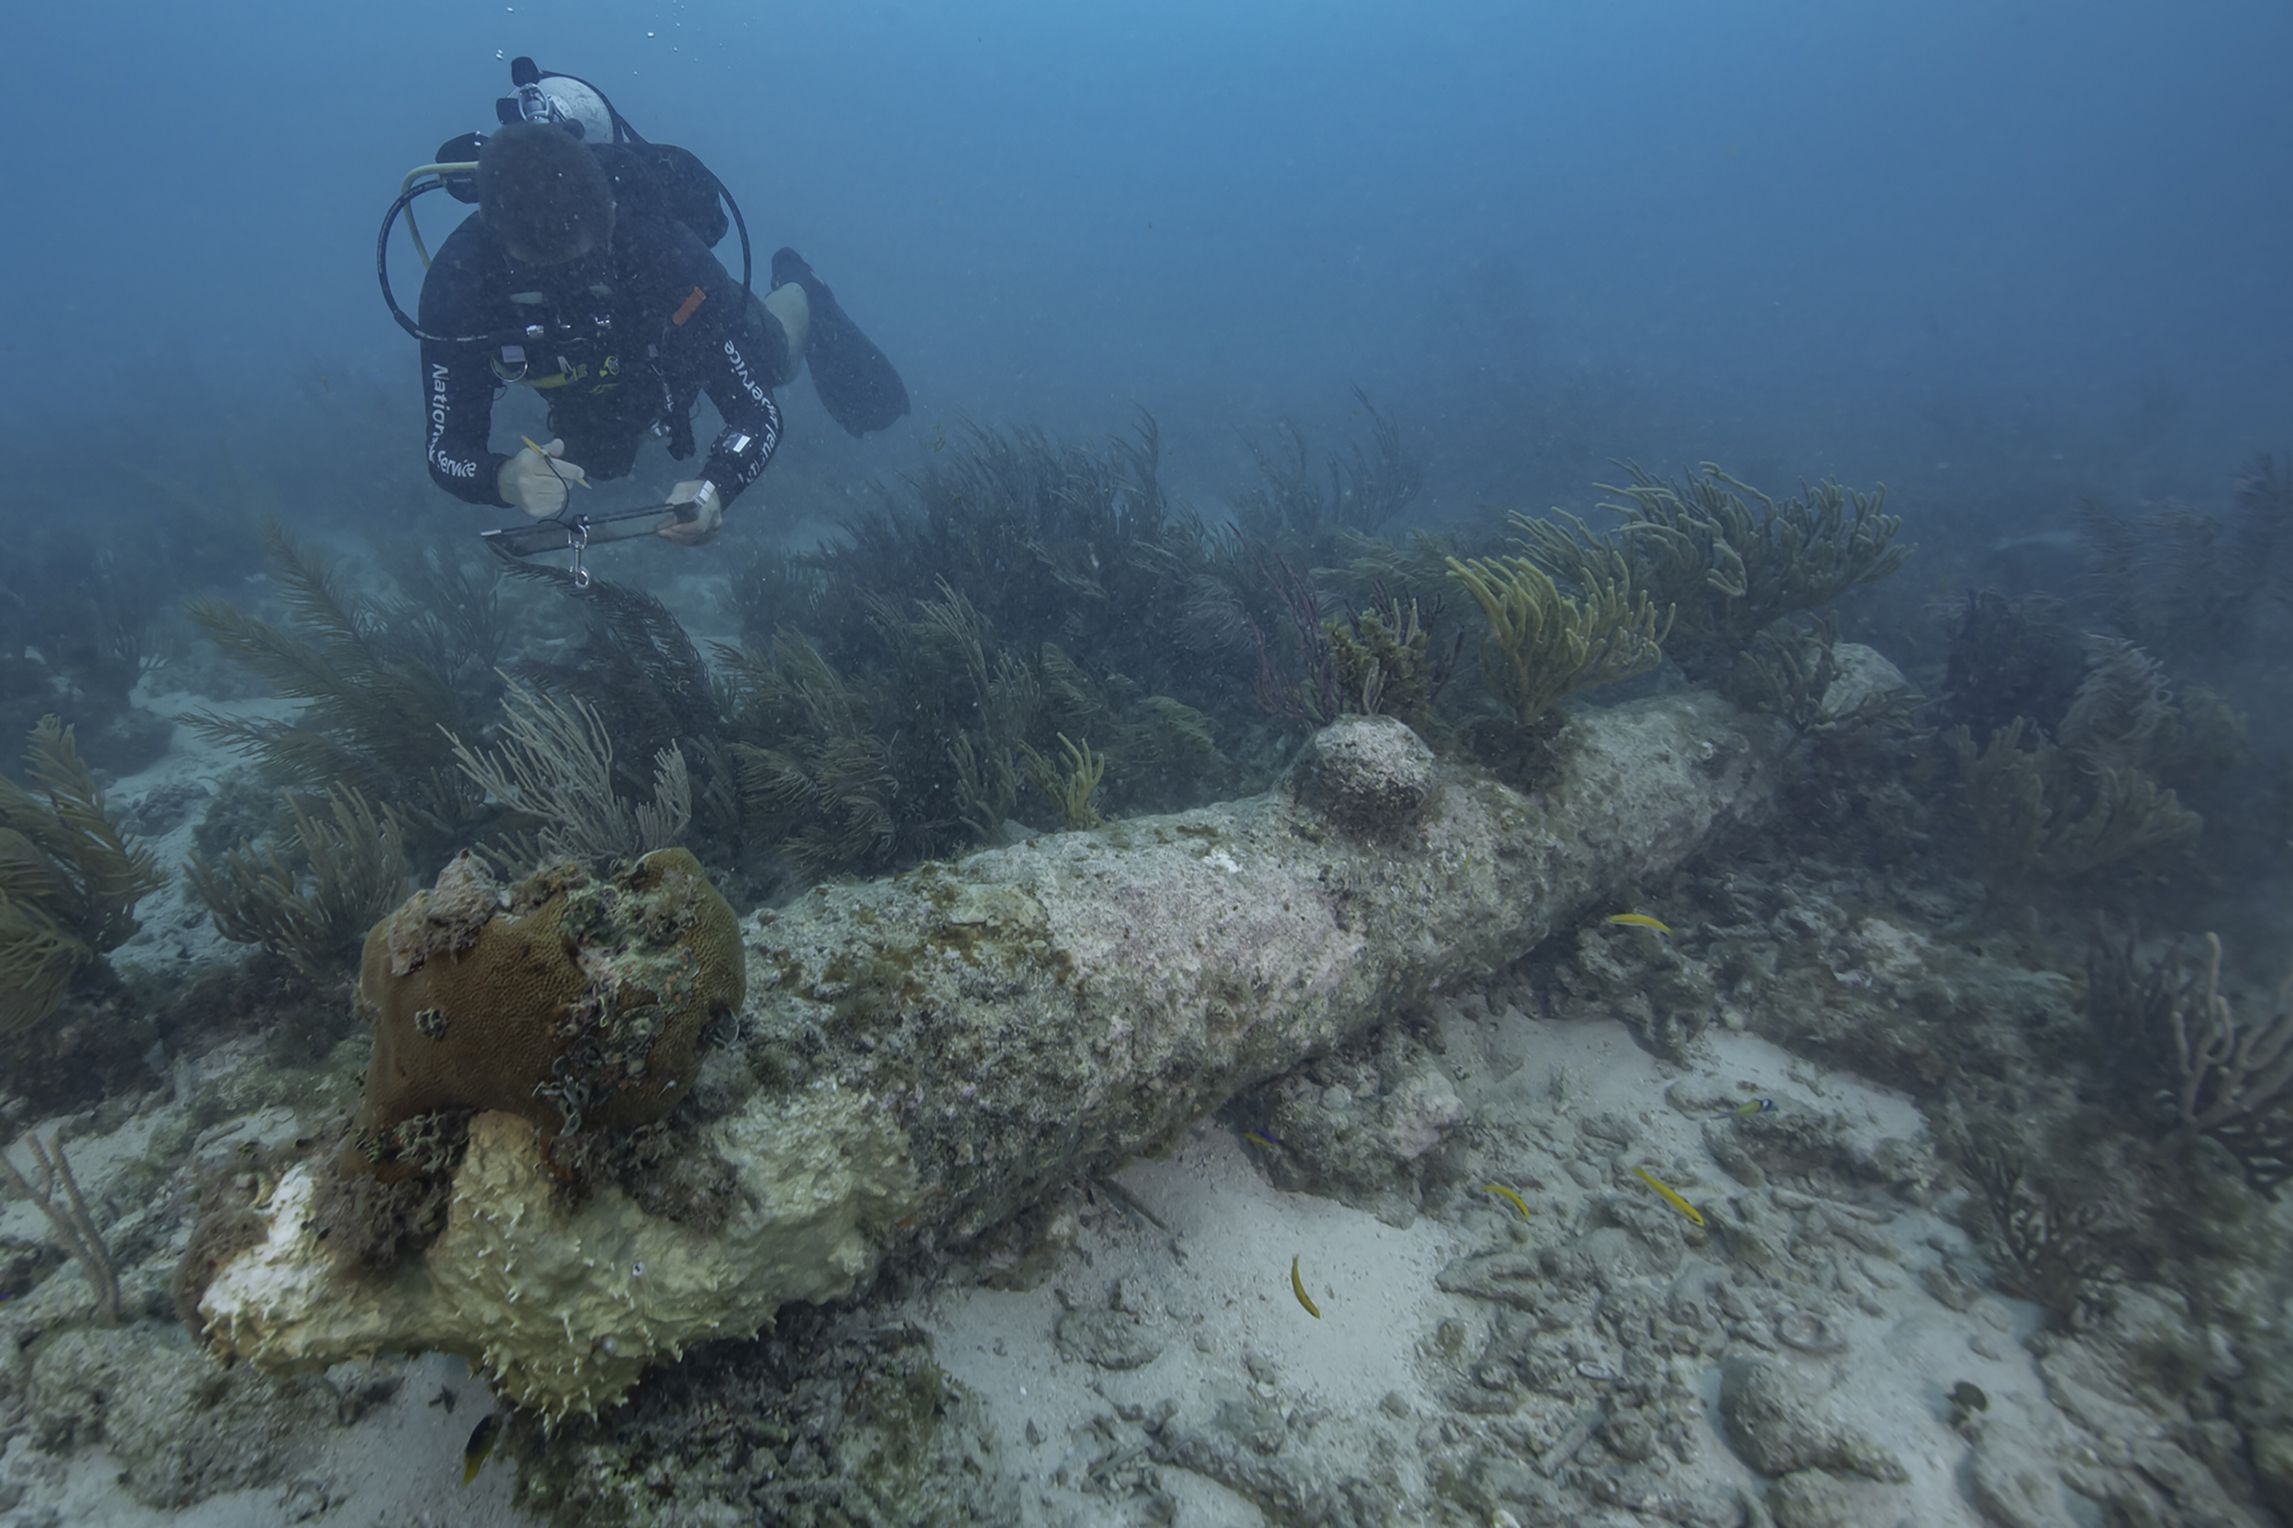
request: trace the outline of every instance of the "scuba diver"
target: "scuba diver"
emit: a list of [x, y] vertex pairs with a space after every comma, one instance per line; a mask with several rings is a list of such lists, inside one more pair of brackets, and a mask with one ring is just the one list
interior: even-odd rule
[[[377, 257], [385, 299], [397, 321], [420, 340], [426, 457], [433, 481], [468, 503], [516, 507], [537, 520], [565, 516], [579, 487], [628, 474], [645, 439], [663, 438], [678, 461], [696, 454], [690, 412], [703, 391], [724, 420], [696, 475], [676, 484], [659, 506], [658, 535], [690, 545], [714, 535], [726, 507], [765, 470], [778, 443], [782, 418], [770, 392], [808, 368], [829, 415], [854, 436], [888, 426], [908, 411], [906, 389], [888, 359], [859, 331], [800, 255], [785, 247], [773, 256], [768, 294], [753, 296], [746, 225], [723, 184], [688, 150], [644, 140], [593, 86], [518, 58], [511, 68], [516, 94], [497, 102], [498, 131], [449, 140], [434, 163], [411, 173], [384, 223]], [[511, 383], [537, 388], [547, 397], [550, 439], [505, 456], [490, 449], [492, 402]], [[384, 259], [392, 227], [402, 213], [428, 266], [415, 320], [393, 298]], [[409, 208], [417, 194], [439, 188], [479, 208], [447, 237], [431, 260]], [[728, 230], [726, 210], [741, 231], [742, 275], [737, 283], [709, 250]]]

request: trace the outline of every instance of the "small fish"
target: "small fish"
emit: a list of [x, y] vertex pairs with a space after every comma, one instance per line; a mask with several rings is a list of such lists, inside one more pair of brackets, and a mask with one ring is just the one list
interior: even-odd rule
[[944, 426], [935, 425], [933, 441], [931, 448], [935, 454], [945, 450], [947, 443]]
[[1613, 925], [1623, 925], [1649, 929], [1669, 937], [1674, 931], [1663, 922], [1651, 916], [1635, 912], [1628, 912], [1610, 916], [1606, 921]]
[[1247, 1129], [1242, 1132], [1243, 1139], [1247, 1142], [1269, 1150], [1280, 1151], [1284, 1149], [1283, 1143], [1269, 1134], [1255, 1130]]
[[1522, 1196], [1513, 1189], [1497, 1183], [1483, 1184], [1483, 1191], [1503, 1198], [1515, 1207], [1525, 1221], [1533, 1219], [1533, 1215]]
[[1700, 1228], [1706, 1224], [1705, 1217], [1696, 1207], [1676, 1191], [1656, 1178], [1645, 1170], [1636, 1166], [1634, 1172], [1687, 1220]]
[[463, 1453], [463, 1468], [462, 1483], [465, 1488], [476, 1478], [492, 1453], [499, 1436], [499, 1413], [490, 1413], [480, 1420], [470, 1434]]
[[1321, 1314], [1316, 1304], [1308, 1294], [1302, 1280], [1299, 1257], [1294, 1254], [1291, 1272], [1291, 1283], [1295, 1297], [1308, 1314], [1316, 1319], [1321, 1319]]
[[1720, 1117], [1748, 1118], [1773, 1112], [1777, 1106], [1773, 1097], [1762, 1097], [1746, 1101]]

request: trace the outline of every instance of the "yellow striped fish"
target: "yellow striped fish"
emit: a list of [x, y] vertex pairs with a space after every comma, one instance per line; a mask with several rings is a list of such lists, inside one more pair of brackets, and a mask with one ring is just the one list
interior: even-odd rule
[[1610, 916], [1607, 920], [1609, 924], [1645, 928], [1669, 937], [1674, 932], [1667, 924], [1649, 915], [1636, 912], [1627, 912]]
[[1632, 1170], [1670, 1205], [1693, 1224], [1702, 1228], [1706, 1223], [1704, 1215], [1683, 1196], [1645, 1170], [1636, 1166]]

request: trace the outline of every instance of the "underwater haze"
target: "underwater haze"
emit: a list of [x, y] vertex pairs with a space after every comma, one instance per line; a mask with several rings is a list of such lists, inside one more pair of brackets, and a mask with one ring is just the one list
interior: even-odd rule
[[[15, 21], [10, 112], [26, 154], [1, 267], [17, 386], [0, 438], [30, 484], [81, 492], [121, 456], [223, 445], [251, 463], [322, 460], [327, 435], [419, 432], [412, 350], [376, 300], [373, 232], [400, 176], [455, 132], [489, 126], [511, 54], [594, 79], [648, 136], [698, 150], [740, 198], [760, 247], [800, 247], [898, 357], [923, 427], [970, 417], [1099, 432], [1153, 409], [1178, 447], [1226, 462], [1234, 429], [1280, 415], [1341, 415], [1352, 383], [1460, 443], [1456, 491], [1518, 502], [1506, 479], [1556, 455], [1555, 493], [1610, 456], [1751, 459], [1951, 490], [1974, 450], [1958, 428], [2020, 439], [2072, 464], [2137, 458], [2145, 491], [2190, 491], [2225, 459], [2266, 445], [2287, 414], [2293, 218], [2270, 189], [2293, 153], [2293, 115], [2278, 77], [2293, 19], [2274, 3], [1825, 5], [1285, 4], [540, 4], [509, 6], [34, 6]], [[1537, 439], [1560, 391], [1595, 396], [1590, 439]], [[369, 382], [383, 395], [349, 417], [304, 395]], [[297, 485], [298, 513], [325, 515], [324, 475]], [[401, 239], [399, 284], [419, 280]]]
[[2293, 472], [2293, 10], [2281, 0], [1575, 0], [730, 0], [14, 5], [1, 36], [13, 195], [0, 227], [0, 1528], [847, 1528], [2014, 1527], [2293, 1524]]

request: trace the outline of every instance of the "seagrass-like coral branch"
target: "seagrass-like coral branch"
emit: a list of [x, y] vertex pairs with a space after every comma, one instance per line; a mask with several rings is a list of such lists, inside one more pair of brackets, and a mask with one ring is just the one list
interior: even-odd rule
[[2274, 1009], [2255, 1023], [2242, 1022], [2220, 990], [2221, 942], [2209, 932], [2205, 973], [2191, 1000], [2175, 1003], [2168, 1010], [2180, 1078], [2177, 1100], [2183, 1123], [2202, 1133], [2216, 1134], [2235, 1127], [2248, 1128], [2293, 1103], [2293, 976], [2279, 989]]
[[52, 1013], [75, 977], [136, 932], [135, 906], [165, 881], [150, 850], [132, 842], [107, 808], [102, 791], [75, 749], [73, 730], [51, 715], [36, 726], [24, 752], [30, 788], [0, 777], [0, 1037], [33, 1026]]
[[45, 1145], [35, 1132], [27, 1137], [34, 1162], [33, 1175], [28, 1178], [4, 1152], [0, 1152], [0, 1174], [13, 1189], [44, 1212], [58, 1246], [78, 1263], [96, 1298], [98, 1320], [105, 1325], [117, 1325], [121, 1317], [122, 1299], [116, 1268], [68, 1162], [60, 1133]]
[[1604, 488], [1619, 498], [1600, 507], [1624, 517], [1615, 540], [1594, 537], [1576, 522], [1530, 521], [1523, 528], [1529, 551], [1565, 581], [1579, 581], [1621, 552], [1638, 587], [1678, 612], [1677, 641], [1671, 655], [1694, 668], [1728, 661], [1777, 618], [1826, 605], [1857, 584], [1883, 578], [1901, 565], [1909, 550], [1896, 542], [1901, 520], [1884, 512], [1885, 490], [1862, 493], [1829, 481], [1804, 486], [1798, 496], [1778, 501], [1706, 462], [1697, 473], [1673, 484], [1626, 463], [1631, 482]]
[[243, 843], [215, 858], [192, 857], [185, 870], [194, 892], [208, 908], [218, 933], [235, 942], [257, 945], [286, 960], [311, 983], [323, 985], [352, 969], [364, 933], [403, 899], [408, 868], [403, 829], [391, 812], [377, 810], [352, 788], [338, 785], [328, 792], [324, 809], [283, 792], [291, 824], [277, 843]]
[[2130, 1101], [2158, 1105], [2162, 1125], [2183, 1139], [2210, 1138], [2234, 1156], [2248, 1184], [2267, 1195], [2293, 1179], [2293, 976], [2288, 976], [2258, 1015], [2242, 1011], [2221, 989], [2222, 946], [2217, 936], [2208, 933], [2201, 963], [2172, 957], [2142, 962], [2134, 938], [2105, 935], [2097, 939], [2088, 964], [2087, 1008]]
[[2019, 716], [1978, 747], [1969, 728], [1956, 728], [1943, 739], [1957, 761], [1961, 788], [1988, 859], [2014, 873], [2068, 879], [2133, 862], [2186, 845], [2202, 829], [2203, 819], [2181, 806], [2174, 791], [2160, 787], [2148, 773], [2134, 767], [2087, 767]]
[[535, 859], [632, 859], [676, 844], [691, 821], [692, 802], [689, 772], [681, 750], [675, 744], [656, 753], [652, 800], [639, 806], [628, 803], [615, 791], [612, 740], [595, 708], [578, 699], [568, 705], [505, 676], [503, 735], [493, 749], [480, 751], [449, 733], [455, 762], [490, 798], [542, 823]]
[[1662, 659], [1660, 644], [1670, 624], [1645, 593], [1636, 593], [1621, 563], [1585, 570], [1580, 598], [1565, 594], [1531, 557], [1519, 555], [1447, 562], [1448, 568], [1480, 605], [1489, 626], [1482, 657], [1484, 675], [1524, 728], [1534, 723], [1570, 692], [1644, 673]]
[[392, 810], [404, 825], [435, 844], [464, 841], [479, 817], [477, 793], [453, 766], [444, 736], [473, 731], [491, 699], [461, 640], [492, 646], [491, 617], [476, 607], [487, 597], [478, 584], [424, 575], [434, 603], [382, 605], [354, 594], [336, 567], [274, 525], [265, 529], [278, 592], [292, 619], [281, 625], [215, 598], [192, 601], [186, 612], [231, 658], [300, 707], [288, 717], [246, 717], [199, 711], [183, 718], [196, 731], [256, 759], [285, 780], [320, 789], [347, 787]]
[[1035, 751], [1028, 750], [1028, 765], [1037, 785], [1060, 810], [1063, 826], [1069, 829], [1087, 829], [1100, 825], [1101, 815], [1094, 799], [1106, 772], [1106, 755], [1094, 752], [1087, 741], [1077, 744], [1062, 733], [1057, 736], [1064, 758], [1064, 767]]

